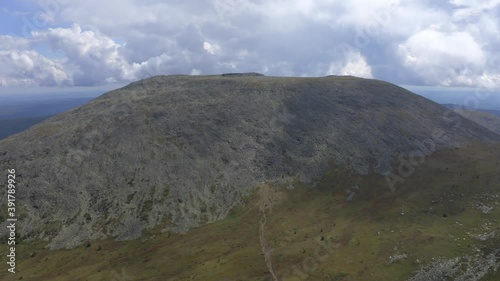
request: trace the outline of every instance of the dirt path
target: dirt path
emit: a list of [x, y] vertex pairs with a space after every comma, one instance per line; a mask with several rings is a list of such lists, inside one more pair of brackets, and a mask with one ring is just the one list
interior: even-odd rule
[[265, 226], [267, 222], [267, 217], [266, 212], [270, 213], [272, 210], [272, 205], [274, 201], [274, 193], [269, 186], [265, 185], [260, 188], [260, 195], [259, 206], [262, 217], [261, 216], [259, 231], [259, 236], [263, 255], [264, 253], [265, 262], [267, 266], [269, 271], [273, 277], [275, 281], [279, 280], [274, 271], [272, 261], [272, 249], [269, 245], [265, 237]]

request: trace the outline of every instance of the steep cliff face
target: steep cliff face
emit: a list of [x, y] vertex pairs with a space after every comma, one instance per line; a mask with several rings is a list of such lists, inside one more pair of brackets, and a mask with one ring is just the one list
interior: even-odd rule
[[330, 165], [340, 165], [362, 175], [372, 171], [383, 173], [390, 169], [389, 161], [395, 152], [419, 149], [420, 142], [433, 138], [438, 148], [454, 146], [468, 142], [498, 140], [498, 135], [470, 121], [448, 114], [446, 108], [386, 82], [349, 77], [302, 78], [281, 78], [239, 74], [222, 76], [160, 76], [142, 80], [106, 94], [79, 108], [54, 117], [22, 133], [0, 141], [0, 170], [15, 168], [19, 173], [18, 199], [22, 216], [20, 233], [27, 238], [51, 239], [51, 248], [74, 247], [88, 240], [106, 237], [126, 239], [138, 238], [144, 229], [159, 226], [171, 232], [184, 232], [195, 226], [220, 219], [260, 182], [275, 182], [291, 187], [294, 178], [312, 185]]

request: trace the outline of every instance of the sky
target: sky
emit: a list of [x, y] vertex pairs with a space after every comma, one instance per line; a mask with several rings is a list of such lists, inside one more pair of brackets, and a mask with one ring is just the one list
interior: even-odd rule
[[272, 76], [301, 76], [350, 75], [385, 80], [399, 85], [448, 88], [486, 89], [499, 96], [500, 77], [500, 0], [399, 0], [316, 0], [166, 0], [162, 1], [150, 0], [72, 0], [3, 0], [0, 5], [0, 93], [14, 94], [35, 88], [112, 87], [155, 75], [166, 74], [182, 74], [203, 75], [233, 72], [257, 72]]

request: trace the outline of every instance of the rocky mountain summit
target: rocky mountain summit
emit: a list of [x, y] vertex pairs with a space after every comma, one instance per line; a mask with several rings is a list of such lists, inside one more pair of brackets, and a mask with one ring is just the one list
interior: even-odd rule
[[[191, 76], [179, 75], [151, 77], [107, 93], [83, 106], [51, 118], [24, 132], [0, 141], [0, 170], [17, 169], [19, 178], [18, 195], [19, 211], [22, 215], [19, 233], [26, 239], [49, 239], [51, 249], [71, 248], [90, 240], [108, 237], [124, 240], [138, 238], [143, 230], [158, 227], [170, 232], [181, 233], [200, 225], [221, 219], [260, 183], [269, 182], [292, 188], [294, 180], [313, 185], [329, 166], [343, 166], [358, 174], [385, 173], [391, 170], [391, 160], [396, 153], [421, 149], [422, 142], [433, 139], [437, 149], [478, 141], [485, 142], [499, 140], [499, 135], [475, 123], [451, 113], [444, 107], [387, 82], [351, 77], [291, 78], [268, 77], [252, 73], [248, 75]], [[2, 235], [6, 235], [6, 227], [2, 225]]]

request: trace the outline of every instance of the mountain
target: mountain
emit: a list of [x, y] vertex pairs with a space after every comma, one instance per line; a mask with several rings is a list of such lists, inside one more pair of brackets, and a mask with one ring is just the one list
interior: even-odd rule
[[[500, 202], [498, 166], [500, 157], [500, 135], [449, 109], [387, 82], [346, 76], [332, 76], [315, 78], [268, 77], [254, 73], [235, 73], [216, 76], [159, 76], [139, 81], [101, 96], [82, 106], [50, 118], [22, 132], [0, 141], [0, 167], [2, 171], [16, 169], [17, 251], [19, 279], [34, 280], [427, 280], [498, 280], [500, 264], [499, 232]], [[1, 234], [4, 240], [7, 235], [7, 205], [0, 200]], [[9, 275], [2, 272], [0, 280], [11, 280]]]
[[[22, 233], [27, 237], [51, 239], [51, 248], [74, 247], [89, 240], [112, 236], [121, 239], [138, 238], [143, 230], [164, 224], [166, 230], [182, 233], [198, 225], [224, 218], [231, 209], [260, 182], [291, 182], [297, 178], [307, 184], [319, 178], [332, 163], [344, 166], [360, 174], [366, 174], [375, 168], [384, 173], [393, 152], [419, 150], [419, 144], [439, 133], [443, 136], [435, 139], [437, 148], [450, 147], [473, 141], [490, 141], [498, 139], [497, 135], [465, 119], [457, 129], [444, 118], [445, 108], [386, 82], [347, 77], [305, 78], [260, 77], [252, 76], [216, 77], [162, 76], [140, 81], [106, 94], [81, 107], [48, 119], [43, 123], [0, 142], [0, 168], [16, 167], [22, 175], [18, 197], [26, 212], [28, 225], [24, 225]], [[52, 231], [46, 231], [46, 224], [53, 225]]]
[[[425, 159], [405, 181], [399, 184], [393, 193], [388, 187], [386, 180], [378, 174], [358, 175], [337, 166], [330, 167], [314, 188], [296, 181], [293, 190], [270, 184], [261, 184], [223, 219], [192, 229], [183, 235], [164, 231], [162, 226], [145, 231], [140, 239], [116, 242], [113, 238], [95, 240], [70, 250], [53, 251], [46, 248], [48, 241], [22, 241], [15, 252], [18, 260], [16, 279], [41, 281], [52, 280], [273, 280], [272, 272], [280, 280], [335, 280], [344, 281], [361, 280], [380, 281], [393, 280], [422, 281], [437, 280], [497, 281], [500, 276], [500, 224], [500, 208], [499, 175], [500, 144], [474, 144], [437, 151]], [[13, 280], [9, 273], [1, 271], [0, 280]], [[7, 255], [7, 247], [1, 247], [0, 254]]]
[[469, 119], [487, 128], [496, 133], [500, 134], [500, 117], [495, 115], [488, 112], [475, 111], [469, 110], [459, 109], [455, 109], [455, 111], [465, 118]]
[[441, 104], [444, 106], [450, 109], [460, 109], [470, 111], [475, 111], [488, 113], [500, 117], [500, 110], [486, 109], [481, 109], [483, 108], [476, 109], [469, 107], [461, 105], [453, 104]]
[[500, 110], [484, 110], [484, 111], [492, 114], [496, 116], [499, 116], [500, 118]]
[[478, 109], [480, 110], [467, 109], [463, 107], [456, 105], [448, 104], [443, 105], [451, 109], [452, 109], [463, 117], [473, 121], [484, 127], [489, 129], [495, 133], [500, 134], [500, 111], [490, 110], [484, 110]]

